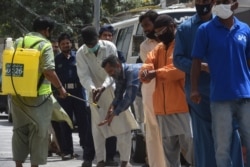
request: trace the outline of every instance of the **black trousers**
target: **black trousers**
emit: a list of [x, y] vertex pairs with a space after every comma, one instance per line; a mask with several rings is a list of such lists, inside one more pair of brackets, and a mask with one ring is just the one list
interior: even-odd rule
[[110, 137], [106, 139], [105, 148], [106, 146], [106, 161], [113, 161], [114, 159], [114, 155], [115, 157], [117, 147], [116, 146], [117, 142], [117, 138], [113, 136], [114, 137]]
[[[94, 158], [95, 154], [93, 138], [91, 128], [91, 113], [89, 107], [87, 107], [85, 102], [79, 100], [69, 96], [67, 98], [63, 99], [57, 98], [57, 99], [59, 103], [69, 116], [73, 123], [73, 115], [74, 115], [76, 123], [78, 127], [78, 132], [80, 140], [80, 144], [84, 150], [83, 155], [83, 159], [85, 160], [92, 161]], [[72, 129], [68, 126], [66, 122], [60, 122], [58, 126], [57, 124], [55, 129], [54, 125], [53, 125], [56, 135], [58, 134], [58, 142], [62, 153], [65, 154], [72, 154], [74, 151], [73, 144]], [[84, 89], [66, 89], [67, 92], [77, 97], [85, 99], [86, 97]]]

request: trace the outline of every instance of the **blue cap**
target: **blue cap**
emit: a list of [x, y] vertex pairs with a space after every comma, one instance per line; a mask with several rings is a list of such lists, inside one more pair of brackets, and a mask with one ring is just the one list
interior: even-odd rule
[[106, 24], [102, 26], [99, 31], [99, 35], [100, 35], [104, 32], [107, 31], [112, 33], [113, 34], [114, 33], [114, 29], [112, 25], [108, 24]]

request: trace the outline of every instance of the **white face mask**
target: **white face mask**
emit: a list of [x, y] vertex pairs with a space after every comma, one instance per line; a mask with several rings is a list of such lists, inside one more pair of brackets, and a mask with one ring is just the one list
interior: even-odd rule
[[213, 13], [219, 17], [223, 19], [228, 19], [233, 13], [233, 11], [231, 9], [231, 4], [218, 4], [220, 5], [215, 5], [212, 10]]

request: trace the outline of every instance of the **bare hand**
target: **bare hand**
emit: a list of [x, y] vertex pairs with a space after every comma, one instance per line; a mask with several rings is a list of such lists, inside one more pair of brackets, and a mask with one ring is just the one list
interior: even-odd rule
[[99, 87], [101, 88], [93, 89], [92, 91], [93, 95], [93, 99], [92, 99], [94, 103], [97, 103], [101, 95], [105, 89], [105, 87]]
[[201, 71], [205, 71], [205, 72], [209, 73], [209, 68], [207, 63], [201, 63]]
[[111, 106], [108, 111], [104, 121], [101, 121], [98, 125], [98, 126], [102, 126], [106, 124], [108, 124], [109, 127], [111, 123], [115, 115], [114, 115], [113, 111], [113, 107]]
[[59, 95], [58, 97], [61, 98], [65, 98], [69, 95], [68, 94], [64, 88], [65, 87], [60, 87], [62, 88], [58, 89]]
[[194, 103], [199, 104], [201, 100], [201, 97], [199, 92], [197, 91], [191, 91], [190, 97], [191, 99]]
[[144, 80], [149, 80], [149, 81], [156, 77], [156, 73], [155, 70], [149, 70], [151, 71], [145, 70], [141, 72], [143, 73], [140, 74], [140, 78], [142, 78]]

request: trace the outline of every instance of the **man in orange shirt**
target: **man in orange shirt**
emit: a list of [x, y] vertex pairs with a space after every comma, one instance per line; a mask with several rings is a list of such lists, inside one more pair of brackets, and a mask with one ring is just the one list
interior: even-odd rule
[[140, 71], [139, 76], [143, 83], [149, 83], [154, 77], [156, 81], [155, 90], [153, 94], [153, 101], [154, 111], [156, 115], [162, 138], [163, 145], [165, 156], [166, 162], [166, 166], [176, 167], [180, 167], [180, 152], [182, 152], [186, 160], [191, 164], [193, 163], [193, 152], [191, 122], [190, 116], [188, 110], [188, 106], [185, 98], [184, 87], [184, 80], [185, 76], [183, 72], [175, 68], [172, 62], [174, 45], [174, 40], [176, 25], [172, 17], [165, 15], [160, 15], [155, 19], [154, 26], [155, 34], [161, 42], [147, 55], [147, 58]]

